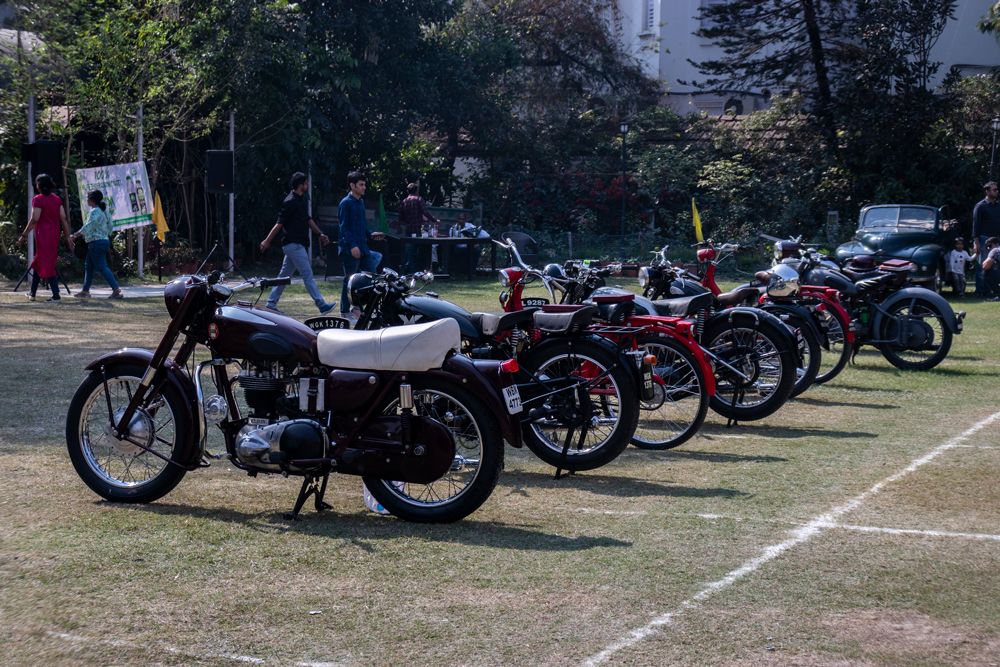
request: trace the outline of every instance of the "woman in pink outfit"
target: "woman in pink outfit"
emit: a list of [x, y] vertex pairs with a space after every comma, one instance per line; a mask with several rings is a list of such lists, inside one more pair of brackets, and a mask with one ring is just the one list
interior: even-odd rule
[[30, 221], [20, 236], [19, 241], [24, 242], [31, 231], [35, 230], [35, 256], [30, 268], [34, 271], [29, 296], [30, 300], [35, 301], [38, 286], [41, 280], [47, 280], [53, 295], [47, 301], [58, 302], [60, 298], [56, 266], [60, 236], [64, 232], [71, 252], [74, 246], [67, 217], [59, 196], [53, 193], [55, 186], [53, 179], [47, 174], [39, 174], [34, 182], [38, 193], [32, 200], [32, 213]]

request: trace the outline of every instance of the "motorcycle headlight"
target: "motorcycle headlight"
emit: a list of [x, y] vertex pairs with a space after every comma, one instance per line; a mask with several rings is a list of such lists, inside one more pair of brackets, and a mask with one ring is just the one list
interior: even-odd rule
[[498, 272], [498, 281], [502, 287], [506, 288], [510, 286], [510, 279], [506, 271], [502, 270]]
[[649, 268], [644, 266], [639, 268], [638, 275], [638, 280], [640, 287], [645, 288], [649, 283]]
[[772, 270], [770, 280], [767, 287], [767, 295], [778, 298], [791, 296], [798, 292], [799, 284], [799, 277], [798, 272], [787, 264], [778, 264]]

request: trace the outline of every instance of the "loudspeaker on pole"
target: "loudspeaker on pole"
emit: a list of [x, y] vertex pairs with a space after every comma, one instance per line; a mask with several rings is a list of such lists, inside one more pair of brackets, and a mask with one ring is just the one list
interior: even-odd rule
[[32, 143], [22, 144], [22, 158], [31, 164], [33, 178], [41, 174], [48, 174], [60, 188], [63, 184], [62, 154], [64, 146], [62, 142], [51, 140], [42, 140]]
[[208, 150], [205, 157], [206, 177], [206, 190], [210, 193], [234, 193], [234, 173], [233, 152], [226, 150]]

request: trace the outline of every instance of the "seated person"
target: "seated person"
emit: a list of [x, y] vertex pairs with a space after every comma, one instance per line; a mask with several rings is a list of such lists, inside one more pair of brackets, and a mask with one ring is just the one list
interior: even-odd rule
[[990, 237], [986, 242], [986, 247], [987, 255], [982, 264], [983, 274], [987, 297], [991, 297], [995, 301], [1000, 300], [1000, 237]]

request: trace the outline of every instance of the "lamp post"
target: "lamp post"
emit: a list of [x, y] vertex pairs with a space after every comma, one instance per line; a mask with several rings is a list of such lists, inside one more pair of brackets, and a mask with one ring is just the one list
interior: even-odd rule
[[994, 170], [997, 142], [997, 131], [1000, 130], [1000, 117], [995, 117], [991, 120], [992, 136], [992, 146], [989, 173], [989, 179], [990, 181], [994, 180]]
[[624, 247], [626, 211], [626, 196], [627, 192], [626, 173], [626, 139], [629, 129], [628, 121], [622, 120], [619, 127], [621, 138], [621, 169], [622, 173], [621, 188], [622, 189], [621, 202], [620, 237], [620, 255], [623, 262], [625, 259]]

